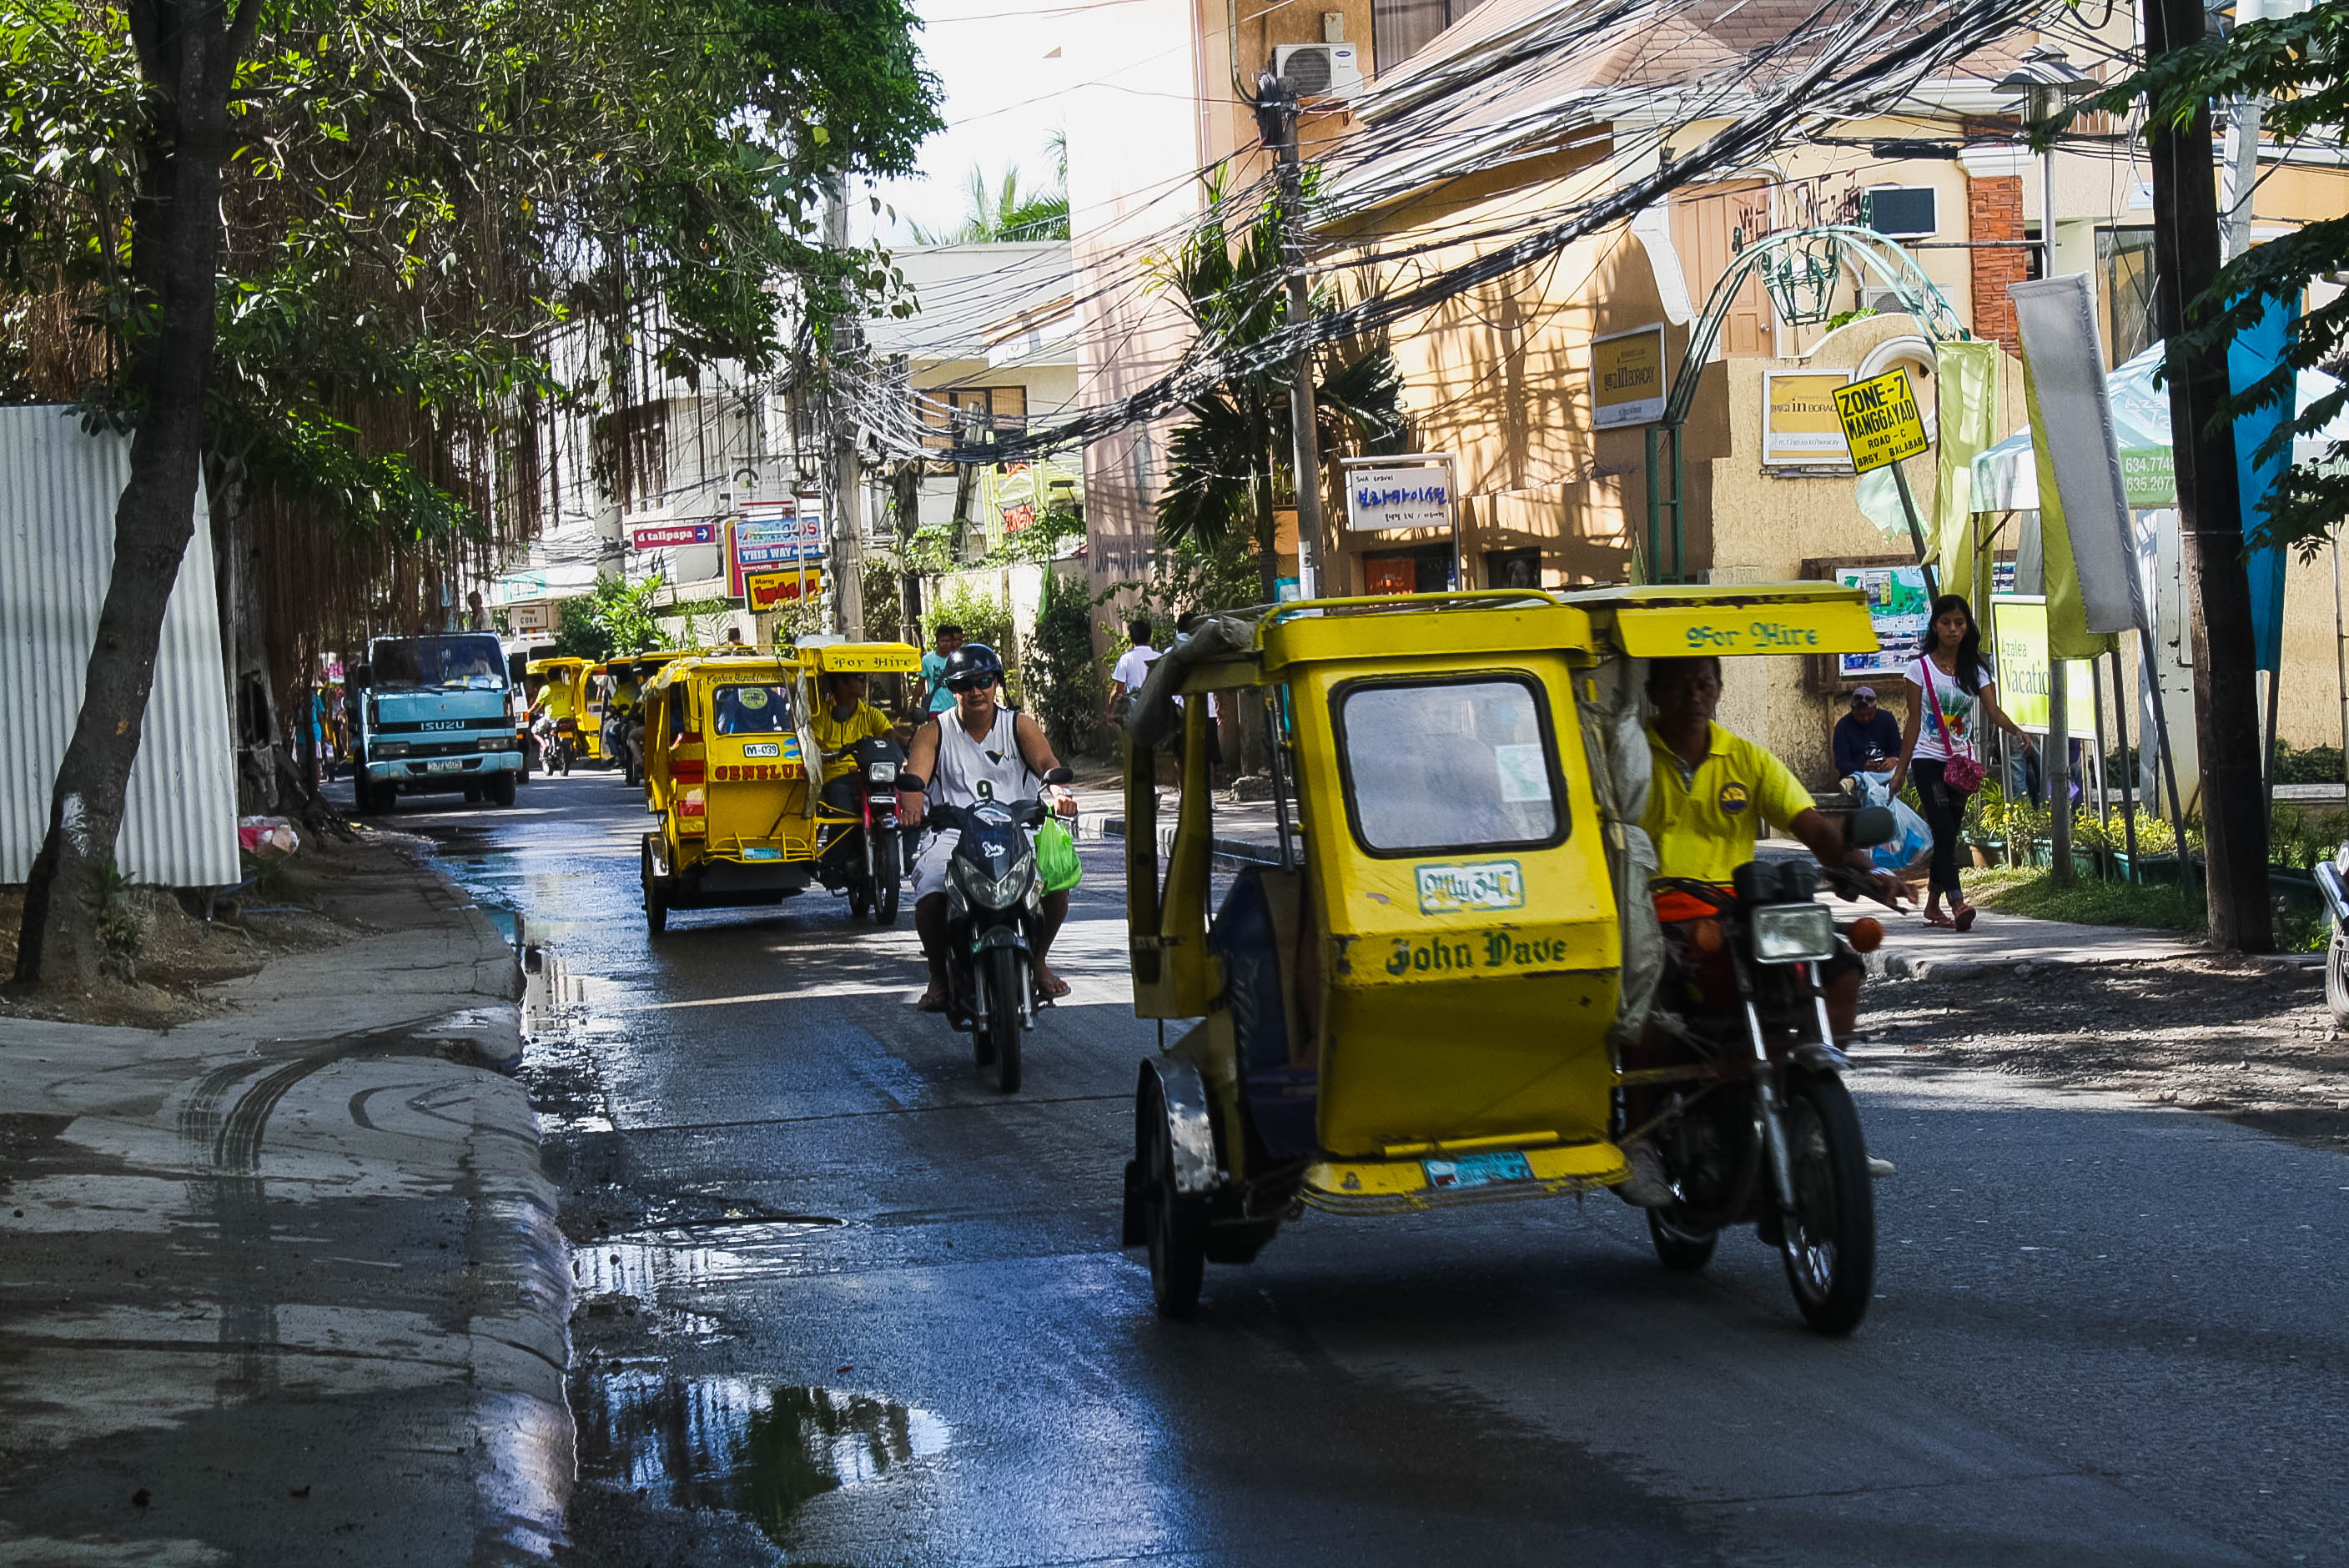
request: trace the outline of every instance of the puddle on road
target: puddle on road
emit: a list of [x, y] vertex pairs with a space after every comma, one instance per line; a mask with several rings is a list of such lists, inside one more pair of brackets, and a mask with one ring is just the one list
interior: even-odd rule
[[833, 1491], [873, 1485], [947, 1448], [952, 1434], [944, 1419], [866, 1392], [819, 1387], [770, 1387], [740, 1377], [685, 1378], [652, 1367], [625, 1367], [574, 1383], [582, 1478], [629, 1489], [678, 1508], [716, 1508], [740, 1514], [781, 1545], [792, 1515], [811, 1500]]

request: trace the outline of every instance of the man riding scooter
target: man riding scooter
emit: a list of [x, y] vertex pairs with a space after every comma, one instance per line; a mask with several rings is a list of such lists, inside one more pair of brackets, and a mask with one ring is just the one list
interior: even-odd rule
[[[954, 696], [955, 707], [936, 714], [916, 731], [900, 779], [899, 820], [909, 828], [921, 825], [926, 799], [964, 809], [984, 800], [1016, 801], [1046, 796], [1061, 815], [1073, 815], [1075, 801], [1066, 790], [1041, 781], [1060, 765], [1040, 724], [1029, 715], [1003, 707], [998, 698], [1004, 673], [999, 655], [985, 644], [966, 644], [955, 649], [945, 661], [940, 684]], [[934, 833], [913, 867], [916, 924], [929, 970], [929, 984], [918, 1005], [928, 1013], [947, 1010], [947, 870], [960, 833], [951, 829]], [[1053, 937], [1067, 914], [1069, 894], [1062, 892], [1044, 895], [1032, 964], [1039, 997], [1049, 1000], [1067, 995], [1070, 987], [1052, 972], [1045, 959]]]
[[[863, 673], [843, 672], [825, 676], [827, 699], [812, 720], [812, 730], [823, 761], [822, 801], [831, 811], [845, 817], [860, 816], [864, 780], [857, 773], [854, 749], [858, 742], [868, 738], [891, 737], [894, 728], [886, 715], [865, 700], [869, 682]], [[831, 842], [842, 841], [849, 830], [834, 829], [826, 836]]]
[[[1753, 861], [1764, 821], [1803, 841], [1822, 866], [1867, 872], [1879, 897], [1906, 897], [1897, 878], [1873, 869], [1865, 851], [1847, 851], [1841, 832], [1816, 810], [1815, 800], [1781, 760], [1713, 721], [1722, 689], [1721, 660], [1709, 655], [1651, 660], [1646, 689], [1656, 717], [1647, 732], [1653, 771], [1643, 826], [1655, 846], [1659, 876], [1727, 885], [1740, 866]], [[1712, 906], [1683, 893], [1664, 893], [1657, 899], [1668, 957], [1658, 1001], [1715, 1010], [1735, 1005], [1733, 983], [1724, 991], [1723, 966], [1697, 934], [1715, 913]], [[1840, 951], [1819, 967], [1828, 1022], [1837, 1039], [1847, 1039], [1856, 1029], [1861, 965], [1854, 953]], [[1615, 1190], [1636, 1206], [1659, 1207], [1672, 1201], [1654, 1148], [1643, 1138], [1626, 1146], [1632, 1177]], [[1666, 1065], [1672, 1044], [1653, 1024], [1626, 1058], [1626, 1070]]]

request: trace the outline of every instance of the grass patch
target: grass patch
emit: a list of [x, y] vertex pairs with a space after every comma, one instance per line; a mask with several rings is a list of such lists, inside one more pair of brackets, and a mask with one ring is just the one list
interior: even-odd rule
[[1996, 886], [1988, 876], [1968, 879], [1981, 890], [1972, 901], [2007, 913], [2048, 920], [2198, 934], [2206, 928], [2207, 912], [2203, 897], [2169, 885], [2141, 885], [2079, 880], [2067, 887], [2057, 887], [2044, 871]]

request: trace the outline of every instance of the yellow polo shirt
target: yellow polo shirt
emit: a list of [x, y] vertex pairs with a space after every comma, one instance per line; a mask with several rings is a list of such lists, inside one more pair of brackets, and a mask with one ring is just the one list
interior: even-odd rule
[[1814, 799], [1783, 763], [1765, 750], [1713, 723], [1708, 755], [1691, 771], [1651, 727], [1648, 732], [1653, 776], [1643, 826], [1656, 845], [1660, 874], [1727, 884], [1736, 867], [1753, 860], [1762, 822], [1784, 830], [1802, 810], [1815, 807]]
[[830, 702], [823, 705], [809, 726], [819, 748], [825, 752], [843, 752], [825, 764], [823, 776], [824, 783], [855, 769], [854, 758], [844, 752], [864, 738], [887, 737], [894, 732], [889, 719], [874, 706], [862, 702], [845, 721], [833, 718]]

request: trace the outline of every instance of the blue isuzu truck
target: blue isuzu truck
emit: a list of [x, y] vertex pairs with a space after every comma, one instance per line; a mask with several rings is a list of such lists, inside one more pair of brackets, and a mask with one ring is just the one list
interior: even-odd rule
[[467, 799], [511, 805], [526, 767], [517, 738], [516, 696], [498, 637], [483, 633], [417, 637], [378, 637], [368, 643], [368, 658], [351, 672], [348, 695], [357, 806], [361, 814], [389, 810], [398, 794], [461, 789]]

